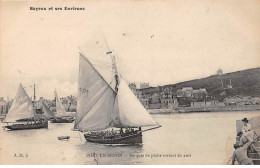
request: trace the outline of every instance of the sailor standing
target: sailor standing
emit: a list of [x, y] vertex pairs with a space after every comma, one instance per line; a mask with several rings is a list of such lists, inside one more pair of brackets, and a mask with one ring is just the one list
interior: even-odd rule
[[248, 133], [246, 132], [251, 131], [251, 124], [248, 123], [248, 120], [249, 119], [246, 118], [242, 119], [242, 120], [244, 124], [241, 131], [242, 133], [243, 134]]
[[243, 146], [248, 140], [249, 139], [253, 139], [254, 137], [254, 131], [252, 129], [251, 124], [249, 124], [247, 118], [245, 118], [241, 120], [245, 123], [244, 124], [241, 131], [242, 134], [240, 138], [239, 146]]

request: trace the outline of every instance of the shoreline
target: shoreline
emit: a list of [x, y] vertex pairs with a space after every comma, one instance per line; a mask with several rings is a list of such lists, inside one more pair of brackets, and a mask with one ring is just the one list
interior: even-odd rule
[[179, 107], [172, 109], [148, 109], [148, 112], [151, 114], [163, 114], [180, 113], [192, 113], [209, 112], [227, 112], [244, 111], [255, 111], [259, 110], [260, 112], [260, 105], [243, 105], [239, 106], [218, 106], [200, 107]]

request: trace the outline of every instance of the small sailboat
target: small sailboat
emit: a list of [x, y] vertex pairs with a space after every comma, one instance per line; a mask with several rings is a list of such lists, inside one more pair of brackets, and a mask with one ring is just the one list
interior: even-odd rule
[[[79, 62], [78, 96], [76, 119], [75, 120], [74, 130], [78, 130], [85, 133], [84, 135], [85, 139], [89, 142], [105, 144], [131, 144], [142, 143], [142, 132], [143, 132], [161, 127], [151, 116], [138, 100], [122, 77], [119, 77], [116, 67], [115, 57], [110, 55], [112, 59], [114, 72], [115, 88], [110, 85], [96, 69], [87, 57], [85, 57], [80, 51]], [[144, 130], [140, 127], [152, 127], [152, 128]], [[105, 54], [110, 54], [113, 52], [108, 52]]]
[[43, 112], [47, 119], [48, 120], [54, 119], [55, 117], [54, 113], [51, 111], [50, 110], [45, 103], [43, 99], [41, 99], [40, 102], [40, 106]]
[[60, 101], [60, 100], [56, 91], [56, 89], [54, 92], [56, 100], [56, 116], [55, 118], [50, 120], [52, 124], [53, 123], [71, 123], [75, 120], [74, 117], [72, 117], [67, 115], [65, 110], [61, 102]]
[[[24, 89], [22, 85], [20, 84], [14, 100], [12, 105], [10, 109], [5, 118], [4, 123], [7, 123], [7, 126], [3, 127], [12, 130], [18, 130], [31, 129], [48, 128], [48, 122], [45, 117], [36, 114], [36, 109], [35, 109], [31, 100]], [[10, 126], [9, 123], [13, 123]]]

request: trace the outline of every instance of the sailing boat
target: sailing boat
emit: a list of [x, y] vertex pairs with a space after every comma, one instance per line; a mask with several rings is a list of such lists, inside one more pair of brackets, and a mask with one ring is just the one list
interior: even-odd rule
[[56, 91], [56, 89], [54, 92], [56, 100], [56, 117], [50, 121], [52, 122], [50, 123], [72, 123], [74, 121], [74, 117], [67, 116], [66, 112], [61, 102], [60, 101], [60, 100]]
[[[119, 78], [116, 67], [115, 57], [110, 55], [112, 59], [114, 72], [115, 86], [114, 90], [112, 87], [96, 69], [90, 61], [80, 51], [79, 62], [78, 96], [77, 108], [77, 112], [75, 121], [74, 130], [78, 130], [82, 132], [86, 132], [84, 135], [85, 139], [90, 142], [105, 144], [131, 144], [142, 143], [142, 132], [162, 127], [158, 124], [157, 124], [135, 96], [122, 77]], [[146, 127], [149, 126], [156, 126], [142, 131], [141, 127]], [[111, 51], [106, 53], [111, 55]], [[117, 131], [113, 129], [121, 129]]]
[[[11, 130], [36, 129], [43, 128], [48, 128], [48, 121], [44, 118], [40, 118], [35, 114], [35, 110], [32, 102], [21, 84], [20, 84], [14, 100], [12, 105], [8, 113], [7, 114], [4, 122], [7, 123], [7, 126], [4, 127]], [[13, 123], [12, 125], [8, 125], [8, 122], [9, 123]], [[36, 117], [38, 118], [36, 121]]]
[[40, 107], [42, 108], [42, 112], [43, 110], [45, 117], [46, 115], [47, 120], [54, 119], [55, 117], [54, 113], [51, 111], [50, 110], [45, 103], [43, 99], [41, 99], [40, 102]]

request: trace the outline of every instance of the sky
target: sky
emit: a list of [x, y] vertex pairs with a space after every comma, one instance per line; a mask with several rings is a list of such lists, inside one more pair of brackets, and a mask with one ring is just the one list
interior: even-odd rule
[[[206, 77], [215, 74], [219, 67], [226, 73], [252, 68], [260, 67], [260, 1], [255, 0], [189, 0], [155, 1], [151, 0], [131, 1], [102, 1], [78, 0], [66, 1], [55, 0], [51, 1], [0, 1], [0, 8], [0, 97], [14, 97], [20, 82], [31, 98], [33, 94], [32, 84], [36, 83], [36, 98], [42, 97], [50, 99], [54, 99], [54, 89], [56, 89], [60, 97], [71, 95], [77, 96], [77, 89], [79, 58], [79, 51], [81, 51], [88, 57], [105, 61], [109, 59], [105, 53], [107, 49], [104, 39], [106, 40], [109, 49], [114, 51], [116, 58], [118, 70], [127, 82], [148, 82], [152, 86], [171, 84], [194, 79]], [[48, 7], [85, 7], [83, 11], [49, 11]], [[40, 11], [30, 10], [30, 7], [46, 7], [47, 11]]]

